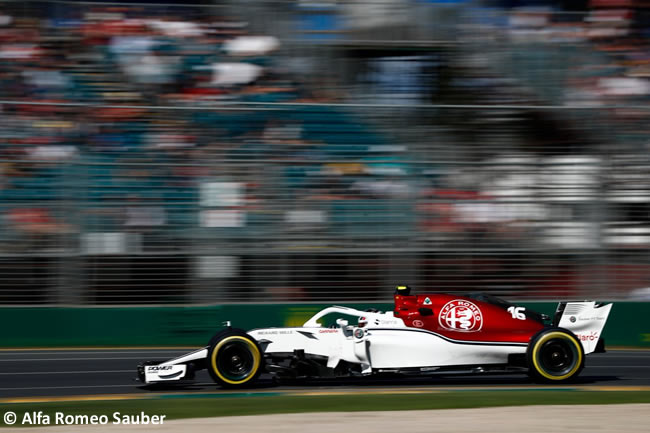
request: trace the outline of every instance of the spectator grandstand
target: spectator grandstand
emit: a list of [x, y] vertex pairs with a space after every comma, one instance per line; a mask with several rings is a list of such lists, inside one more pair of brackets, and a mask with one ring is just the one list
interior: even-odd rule
[[[0, 303], [173, 303], [274, 300], [377, 299], [397, 280], [432, 290], [487, 290], [505, 296], [540, 297], [577, 296], [588, 292], [616, 298], [650, 283], [650, 198], [647, 118], [649, 93], [646, 11], [632, 3], [610, 7], [603, 0], [580, 12], [543, 8], [496, 9], [481, 2], [394, 2], [403, 13], [388, 18], [392, 1], [314, 4], [283, 2], [269, 24], [235, 3], [161, 6], [47, 1], [4, 2], [0, 14], [0, 214]], [[351, 19], [363, 9], [373, 18], [361, 24]], [[269, 12], [274, 3], [257, 2], [249, 7]], [[416, 15], [434, 17], [429, 24]]]

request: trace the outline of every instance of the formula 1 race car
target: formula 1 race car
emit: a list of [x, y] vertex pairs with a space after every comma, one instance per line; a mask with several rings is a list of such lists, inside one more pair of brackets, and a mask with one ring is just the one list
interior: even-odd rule
[[138, 366], [138, 379], [145, 384], [168, 383], [193, 379], [196, 371], [206, 368], [216, 383], [229, 388], [251, 386], [262, 372], [273, 375], [278, 379], [365, 376], [387, 373], [422, 375], [498, 372], [527, 373], [535, 380], [549, 382], [563, 382], [576, 377], [583, 368], [586, 354], [605, 351], [601, 334], [612, 306], [589, 301], [560, 303], [553, 318], [486, 294], [472, 294], [465, 296], [446, 294], [411, 294], [408, 286], [398, 286], [394, 296], [394, 311], [360, 310], [337, 306], [326, 308], [307, 320], [302, 327], [256, 329], [246, 332], [229, 326], [214, 336], [207, 346], [177, 358], [162, 362], [146, 362]]

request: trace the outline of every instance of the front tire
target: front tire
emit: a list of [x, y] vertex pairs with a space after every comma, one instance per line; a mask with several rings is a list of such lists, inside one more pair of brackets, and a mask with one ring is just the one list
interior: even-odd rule
[[568, 381], [576, 377], [584, 367], [584, 350], [580, 342], [575, 335], [566, 329], [558, 328], [549, 328], [541, 331], [532, 338], [527, 351], [527, 360], [529, 368], [529, 376], [538, 381], [556, 383]]
[[248, 386], [255, 381], [261, 372], [263, 359], [261, 350], [255, 339], [242, 331], [233, 329], [218, 333], [211, 341], [208, 349], [207, 366], [208, 372], [214, 381], [223, 387], [230, 388], [235, 388]]

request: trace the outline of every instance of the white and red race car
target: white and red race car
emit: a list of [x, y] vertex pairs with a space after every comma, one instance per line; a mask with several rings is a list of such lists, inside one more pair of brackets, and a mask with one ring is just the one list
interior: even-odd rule
[[174, 359], [161, 362], [146, 362], [138, 366], [138, 379], [146, 384], [181, 382], [193, 379], [196, 371], [206, 368], [211, 376], [220, 386], [233, 388], [251, 386], [262, 372], [285, 378], [365, 376], [387, 373], [425, 375], [494, 372], [528, 373], [536, 380], [551, 382], [564, 382], [577, 376], [583, 368], [586, 354], [604, 351], [604, 340], [600, 337], [612, 306], [589, 301], [559, 303], [554, 319], [486, 294], [462, 296], [447, 294], [411, 294], [408, 286], [398, 286], [394, 296], [395, 304], [393, 311], [360, 310], [337, 306], [326, 308], [315, 315], [300, 327], [255, 329], [247, 332], [229, 326], [215, 335], [205, 347]]

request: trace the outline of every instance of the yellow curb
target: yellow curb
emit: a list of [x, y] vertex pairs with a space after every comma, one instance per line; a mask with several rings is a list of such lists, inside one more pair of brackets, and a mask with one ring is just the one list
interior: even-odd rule
[[127, 400], [150, 399], [155, 395], [138, 394], [134, 395], [118, 394], [111, 395], [107, 394], [103, 395], [79, 396], [64, 396], [42, 397], [24, 397], [0, 399], [0, 404], [5, 403], [39, 403], [60, 402], [93, 401], [114, 401]]
[[582, 389], [588, 390], [601, 391], [650, 391], [650, 386], [587, 386]]

